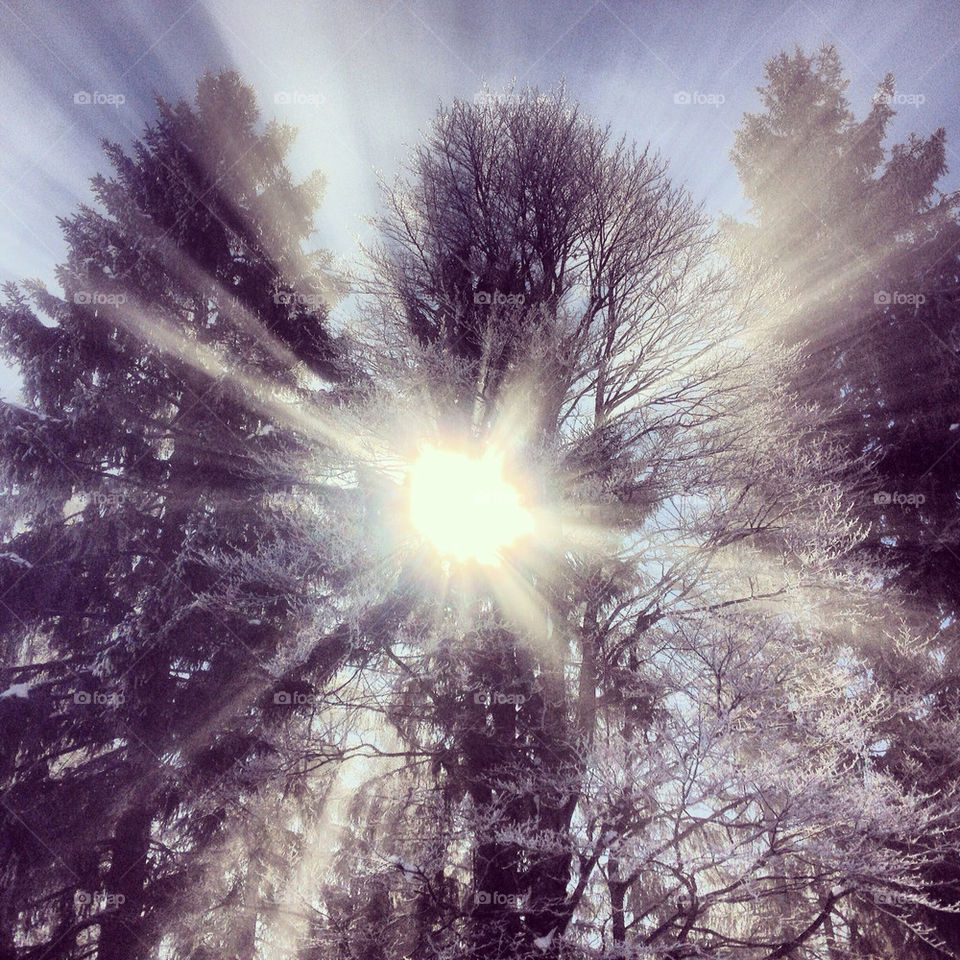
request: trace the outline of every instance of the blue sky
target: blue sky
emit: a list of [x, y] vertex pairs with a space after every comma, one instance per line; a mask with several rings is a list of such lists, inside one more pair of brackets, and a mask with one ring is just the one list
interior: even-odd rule
[[[441, 102], [474, 97], [485, 82], [496, 91], [511, 83], [552, 87], [562, 79], [585, 111], [640, 144], [651, 143], [670, 163], [671, 171], [711, 213], [746, 213], [729, 154], [743, 112], [757, 110], [765, 60], [797, 44], [810, 53], [823, 42], [836, 43], [850, 81], [847, 96], [858, 117], [867, 112], [875, 85], [888, 70], [896, 76], [898, 95], [919, 95], [920, 106], [901, 105], [891, 129], [891, 142], [946, 126], [950, 169], [940, 188], [960, 187], [960, 107], [956, 84], [960, 31], [960, 4], [956, 0], [864, 3], [760, 0], [627, 2], [623, 0], [281, 0], [114, 0], [0, 0], [0, 282], [38, 276], [54, 288], [53, 268], [66, 254], [55, 218], [90, 200], [89, 177], [107, 167], [97, 142], [103, 137], [128, 143], [154, 115], [153, 94], [192, 97], [196, 78], [206, 69], [235, 68], [255, 87], [264, 116], [276, 116], [301, 128], [290, 162], [297, 176], [319, 167], [329, 182], [314, 241], [348, 260], [356, 254], [356, 238], [370, 235], [361, 218], [377, 212], [377, 172], [393, 177]], [[0, 368], [0, 393], [12, 394], [17, 379]], [[680, 93], [705, 102], [676, 103]], [[74, 102], [80, 92], [90, 93], [91, 103]]]

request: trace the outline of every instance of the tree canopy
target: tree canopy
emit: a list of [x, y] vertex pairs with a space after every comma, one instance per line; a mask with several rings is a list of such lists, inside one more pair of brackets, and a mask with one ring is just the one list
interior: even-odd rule
[[[492, 958], [866, 957], [882, 950], [938, 955], [949, 873], [957, 859], [955, 769], [943, 758], [960, 731], [924, 616], [878, 543], [903, 549], [887, 508], [878, 541], [857, 498], [878, 476], [873, 408], [855, 408], [866, 427], [835, 428], [834, 408], [886, 407], [887, 374], [840, 349], [834, 299], [858, 305], [875, 272], [937, 253], [935, 276], [945, 277], [950, 203], [930, 204], [937, 147], [895, 152], [881, 176], [883, 103], [858, 127], [845, 108], [837, 58], [773, 60], [763, 116], [747, 118], [734, 156], [759, 218], [729, 245], [656, 154], [617, 140], [558, 89], [442, 106], [405, 173], [385, 192], [379, 242], [349, 282], [308, 245], [323, 178], [294, 184], [284, 162], [294, 131], [260, 119], [252, 90], [230, 71], [200, 78], [194, 103], [157, 101], [157, 119], [129, 149], [103, 144], [114, 174], [92, 180], [96, 204], [60, 221], [69, 246], [57, 296], [36, 282], [7, 286], [0, 342], [24, 372], [23, 403], [0, 403], [2, 474], [0, 769], [0, 960], [297, 957], [302, 960]], [[531, 524], [484, 561], [445, 556], [409, 520], [411, 471], [425, 449], [454, 451], [468, 462], [493, 452]], [[334, 335], [331, 311], [348, 288], [361, 303], [350, 334]], [[815, 182], [823, 209], [847, 216], [830, 231], [810, 212]], [[880, 242], [873, 223], [902, 192], [908, 194]], [[453, 480], [432, 495], [470, 510]], [[835, 283], [836, 250], [861, 243]], [[898, 302], [872, 311], [889, 324], [902, 317]]]

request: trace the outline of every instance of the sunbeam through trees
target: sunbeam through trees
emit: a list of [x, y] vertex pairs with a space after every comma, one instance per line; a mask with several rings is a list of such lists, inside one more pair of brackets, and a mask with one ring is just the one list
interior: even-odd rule
[[868, 114], [857, 122], [835, 46], [769, 58], [759, 109], [738, 121], [731, 158], [751, 209], [717, 219], [674, 172], [668, 143], [639, 144], [577, 101], [566, 84], [521, 83], [441, 100], [398, 168], [381, 175], [381, 200], [352, 263], [325, 251], [314, 234], [330, 188], [322, 169], [302, 177], [290, 165], [298, 133], [236, 69], [204, 71], [189, 99], [163, 96], [126, 141], [104, 137], [105, 172], [91, 179], [92, 200], [58, 219], [67, 253], [49, 279], [5, 283], [0, 345], [20, 384], [0, 409], [0, 960], [858, 960], [960, 957], [960, 713], [957, 640], [958, 196], [936, 187], [947, 168], [947, 131], [886, 144], [897, 101], [893, 75], [881, 76]]

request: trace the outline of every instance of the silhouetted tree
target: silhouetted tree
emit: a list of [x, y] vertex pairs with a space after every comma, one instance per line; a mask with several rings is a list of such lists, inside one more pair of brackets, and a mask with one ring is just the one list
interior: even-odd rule
[[[478, 107], [458, 102], [438, 114], [408, 178], [391, 193], [382, 246], [372, 257], [369, 355], [387, 420], [414, 420], [421, 441], [500, 446], [541, 517], [536, 537], [491, 572], [469, 567], [442, 573], [375, 666], [394, 685], [377, 699], [393, 730], [379, 731], [389, 762], [356, 794], [335, 870], [390, 890], [391, 910], [377, 921], [390, 956], [516, 958], [659, 956], [817, 956], [829, 939], [839, 950], [852, 942], [842, 920], [853, 898], [914, 886], [926, 863], [920, 855], [894, 856], [952, 809], [949, 802], [920, 804], [875, 771], [871, 753], [885, 721], [908, 707], [881, 697], [860, 649], [892, 628], [869, 591], [878, 574], [857, 560], [858, 535], [843, 506], [846, 464], [814, 441], [819, 422], [780, 384], [790, 360], [736, 352], [732, 335], [750, 332], [744, 285], [714, 267], [712, 239], [704, 219], [653, 156], [614, 142], [561, 95], [531, 93]], [[343, 958], [363, 956], [366, 928], [330, 893], [327, 924], [315, 924], [309, 939]]]
[[[312, 393], [335, 405], [334, 393], [316, 393], [317, 384], [346, 386], [352, 377], [339, 342], [328, 332], [326, 304], [336, 295], [320, 255], [303, 251], [322, 183], [317, 177], [295, 186], [283, 162], [294, 131], [270, 122], [260, 133], [253, 93], [231, 72], [201, 78], [194, 104], [157, 101], [159, 117], [129, 151], [104, 143], [114, 174], [91, 181], [97, 204], [61, 221], [69, 253], [56, 275], [66, 295], [58, 298], [37, 282], [8, 286], [0, 320], [0, 340], [23, 374], [23, 403], [0, 404], [4, 508], [0, 562], [2, 662], [0, 793], [0, 954], [6, 957], [144, 958], [194, 916], [204, 917], [203, 934], [181, 943], [182, 956], [253, 956], [252, 932], [264, 894], [256, 870], [257, 849], [273, 843], [255, 808], [264, 784], [288, 785], [322, 757], [304, 707], [273, 703], [274, 691], [304, 690], [335, 669], [347, 645], [346, 636], [294, 664], [280, 646], [321, 623], [322, 596], [338, 579], [321, 512], [296, 508], [304, 451], [314, 449], [281, 413]], [[215, 920], [221, 900], [229, 922]]]
[[941, 127], [925, 140], [913, 135], [887, 152], [883, 144], [897, 94], [890, 74], [879, 85], [868, 117], [857, 123], [843, 94], [847, 84], [835, 49], [827, 46], [816, 56], [781, 54], [767, 62], [767, 84], [761, 91], [765, 111], [745, 116], [732, 155], [755, 221], [734, 229], [746, 257], [778, 277], [769, 305], [772, 333], [787, 342], [805, 344], [796, 382], [805, 400], [818, 402], [832, 417], [827, 427], [852, 459], [867, 453], [875, 459], [879, 492], [912, 497], [908, 508], [896, 500], [874, 503], [872, 490], [862, 512], [875, 528], [865, 547], [882, 553], [890, 570], [903, 568], [895, 582], [937, 604], [941, 619], [956, 617], [960, 583], [955, 505], [960, 464], [957, 425], [960, 420], [960, 395], [955, 388], [957, 368], [959, 193], [940, 193], [936, 184], [945, 172], [945, 132]]
[[[893, 649], [877, 648], [869, 659], [876, 678], [897, 696], [908, 690], [926, 705], [889, 726], [889, 745], [878, 762], [911, 788], [937, 792], [960, 774], [955, 754], [943, 750], [942, 732], [957, 719], [960, 646], [957, 642], [960, 562], [956, 508], [960, 473], [958, 359], [960, 248], [959, 193], [942, 194], [936, 185], [946, 170], [944, 130], [885, 149], [884, 142], [897, 94], [890, 74], [879, 83], [869, 115], [858, 123], [843, 94], [847, 85], [836, 49], [827, 46], [814, 56], [781, 54], [767, 62], [762, 113], [747, 115], [736, 137], [733, 155], [754, 221], [731, 227], [748, 270], [763, 269], [771, 278], [767, 335], [803, 347], [791, 380], [802, 399], [824, 410], [823, 429], [845, 459], [869, 458], [874, 469], [872, 485], [850, 484], [851, 503], [870, 532], [861, 547], [887, 563], [886, 583], [900, 590], [902, 608], [915, 629], [932, 638], [925, 656], [907, 671]], [[888, 909], [860, 920], [859, 949], [918, 952], [928, 947], [914, 939], [904, 946], [902, 920], [917, 916], [917, 910]], [[945, 907], [960, 903], [960, 863], [952, 855], [927, 874], [927, 894]], [[960, 950], [960, 928], [953, 913], [920, 910], [954, 952]]]

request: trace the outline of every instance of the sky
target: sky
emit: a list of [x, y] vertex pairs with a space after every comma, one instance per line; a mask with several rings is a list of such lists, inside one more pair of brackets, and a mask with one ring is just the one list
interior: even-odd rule
[[[91, 201], [89, 178], [109, 169], [98, 144], [102, 137], [128, 145], [155, 116], [153, 96], [192, 98], [196, 80], [205, 70], [236, 69], [256, 91], [264, 120], [273, 116], [300, 128], [288, 162], [297, 179], [320, 168], [328, 182], [313, 241], [349, 262], [358, 255], [357, 242], [373, 235], [364, 218], [377, 214], [380, 176], [392, 181], [441, 104], [510, 86], [552, 88], [562, 81], [584, 111], [641, 146], [649, 144], [667, 160], [674, 181], [683, 183], [710, 214], [748, 215], [729, 154], [743, 113], [759, 110], [764, 61], [783, 50], [813, 52], [823, 43], [836, 44], [850, 82], [847, 95], [856, 116], [866, 115], [877, 82], [892, 71], [900, 101], [887, 146], [914, 131], [922, 136], [945, 126], [949, 171], [939, 185], [944, 191], [960, 188], [960, 100], [957, 96], [960, 8], [958, 0], [851, 2], [798, 0], [291, 0], [0, 0], [0, 282], [38, 277], [59, 294], [53, 268], [67, 253], [56, 219]], [[0, 395], [15, 396], [18, 378], [0, 362]]]

